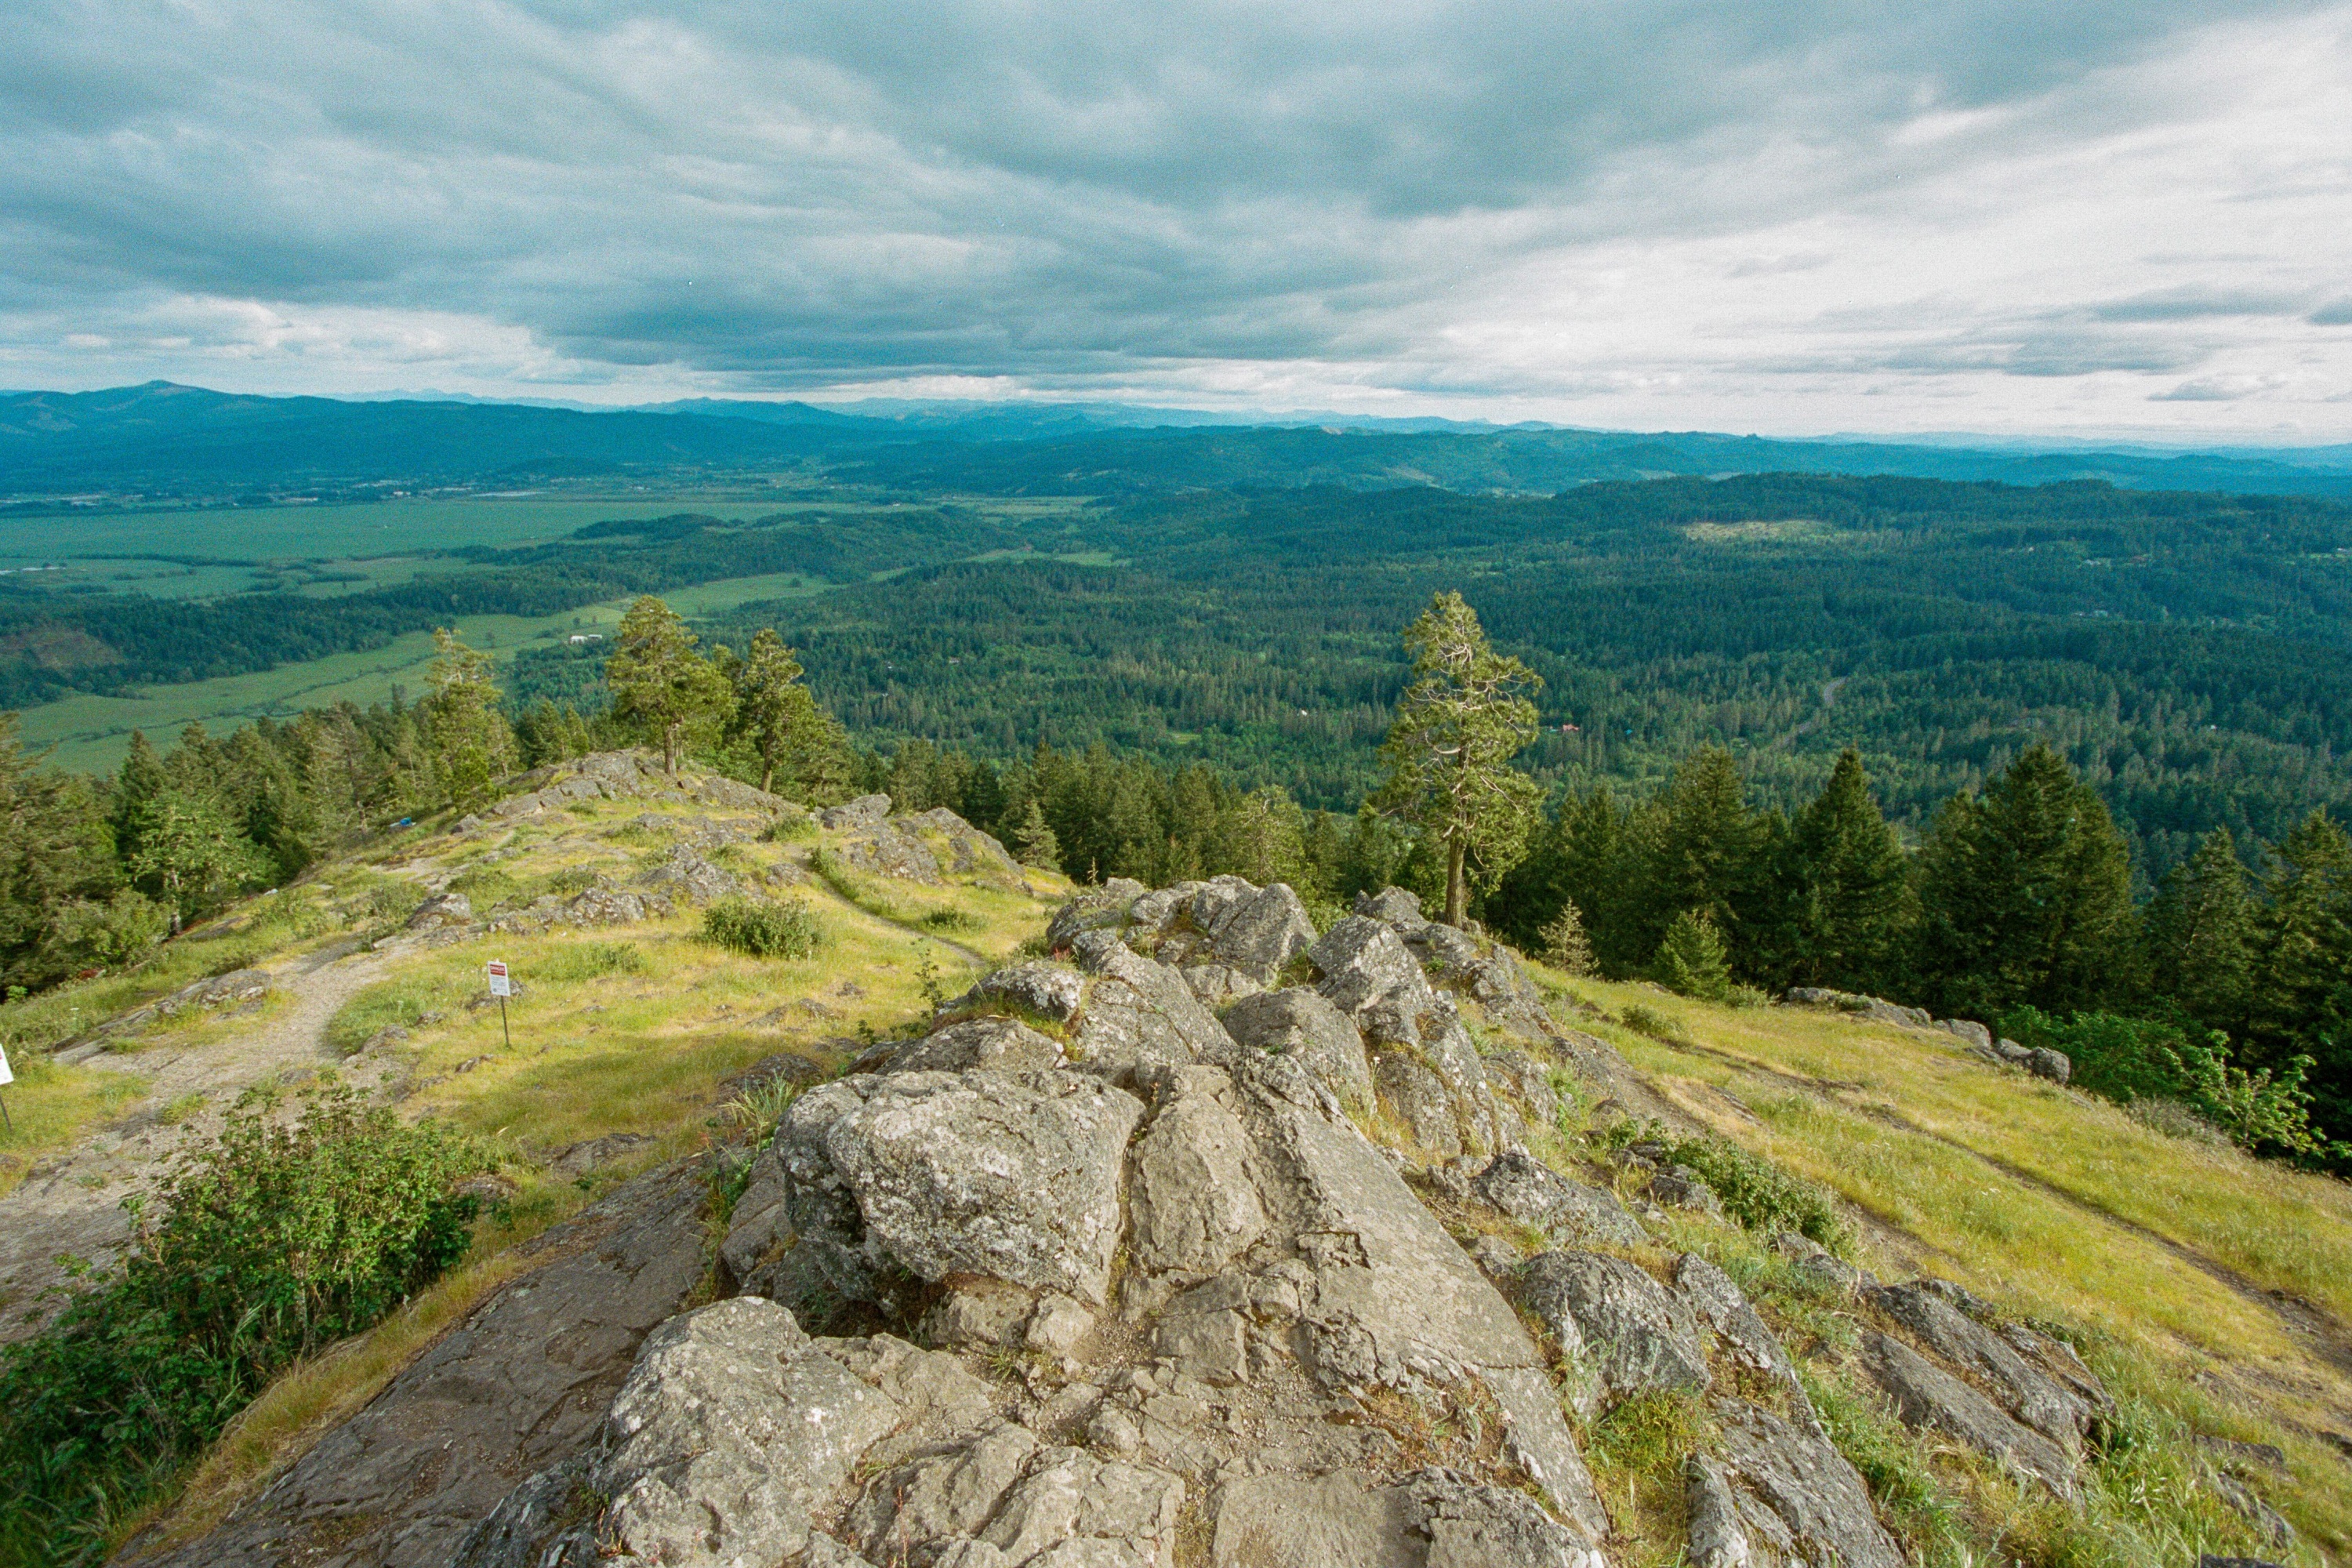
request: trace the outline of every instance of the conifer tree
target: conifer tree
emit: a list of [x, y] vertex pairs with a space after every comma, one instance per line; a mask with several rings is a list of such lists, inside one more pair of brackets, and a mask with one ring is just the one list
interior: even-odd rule
[[1038, 803], [1033, 796], [1028, 802], [1020, 825], [1013, 835], [1016, 855], [1022, 864], [1047, 871], [1059, 871], [1059, 846], [1055, 836], [1045, 821]]
[[1676, 994], [1714, 1002], [1728, 1000], [1732, 985], [1726, 945], [1706, 910], [1692, 910], [1678, 915], [1669, 927], [1653, 963], [1653, 979]]
[[1909, 868], [1897, 838], [1869, 789], [1869, 782], [1859, 752], [1850, 747], [1841, 753], [1827, 784], [1794, 824], [1790, 849], [1790, 974], [1797, 983], [1853, 989], [1885, 988], [1909, 941], [1917, 908]]
[[[812, 693], [799, 681], [803, 670], [794, 653], [772, 628], [762, 628], [754, 635], [746, 656], [735, 659], [723, 647], [714, 652], [714, 660], [728, 676], [733, 690], [733, 711], [729, 732], [749, 751], [760, 771], [760, 788], [772, 791], [780, 774], [806, 793], [812, 779], [829, 778], [842, 771], [836, 753], [845, 752], [847, 742], [837, 723], [817, 707]], [[898, 771], [906, 769], [914, 742], [900, 751]], [[924, 809], [923, 805], [902, 799], [906, 809]]]
[[1541, 952], [1546, 962], [1573, 978], [1594, 974], [1596, 966], [1592, 947], [1586, 934], [1580, 911], [1573, 900], [1564, 900], [1554, 917], [1540, 931]]
[[436, 657], [429, 669], [433, 690], [421, 705], [435, 773], [443, 799], [461, 809], [481, 803], [497, 781], [515, 770], [517, 758], [513, 734], [499, 705], [500, 697], [490, 656], [469, 647], [450, 627], [434, 631]]
[[1458, 927], [1465, 918], [1471, 862], [1489, 882], [1520, 859], [1541, 798], [1534, 782], [1513, 769], [1509, 762], [1536, 737], [1536, 710], [1525, 694], [1540, 689], [1541, 679], [1517, 659], [1495, 654], [1472, 609], [1458, 593], [1439, 593], [1403, 637], [1414, 658], [1414, 682], [1402, 693], [1381, 756], [1389, 774], [1377, 798], [1381, 805], [1415, 822], [1444, 856], [1444, 921]]
[[142, 807], [167, 785], [169, 779], [163, 763], [142, 731], [132, 731], [128, 751], [117, 774], [110, 813], [120, 853], [126, 857], [135, 849], [134, 824]]
[[2158, 994], [2173, 996], [2202, 1026], [2242, 1037], [2248, 1018], [2256, 943], [2256, 907], [2228, 828], [2216, 826], [2204, 837], [2190, 861], [2173, 869], [2147, 911], [2151, 986]]
[[660, 598], [644, 595], [632, 605], [616, 631], [614, 649], [604, 663], [606, 682], [613, 693], [614, 716], [655, 739], [663, 750], [666, 772], [675, 774], [680, 754], [690, 742], [713, 737], [730, 714], [733, 695], [724, 676], [696, 650], [698, 640]]
[[2267, 879], [2268, 906], [2260, 922], [2260, 952], [2252, 992], [2251, 1054], [2260, 1065], [2283, 1069], [2300, 1053], [2312, 1057], [2313, 1121], [2339, 1139], [2352, 1130], [2352, 838], [2322, 810], [2315, 810], [2271, 848], [2275, 868]]
[[2046, 743], [2036, 742], [1979, 796], [1955, 795], [1938, 813], [1922, 858], [1918, 966], [1937, 1009], [1986, 1020], [2021, 1002], [2048, 1011], [2097, 1008], [2132, 990], [2137, 932], [2127, 850], [2103, 802]]
[[1728, 942], [1739, 935], [1766, 837], [1764, 823], [1748, 809], [1737, 763], [1728, 750], [1708, 745], [1678, 763], [1660, 810], [1645, 815], [1646, 863], [1640, 879], [1640, 896], [1646, 905], [1644, 940], [1653, 948], [1676, 919], [1693, 910], [1704, 912], [1716, 933]]
[[139, 847], [127, 862], [131, 876], [147, 885], [172, 912], [172, 930], [243, 888], [259, 885], [268, 868], [266, 858], [211, 795], [170, 785], [145, 804], [136, 826]]

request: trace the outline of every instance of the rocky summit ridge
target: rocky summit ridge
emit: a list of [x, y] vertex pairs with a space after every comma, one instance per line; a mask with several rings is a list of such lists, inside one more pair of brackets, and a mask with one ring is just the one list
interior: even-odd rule
[[[797, 1092], [763, 1141], [650, 1172], [532, 1245], [539, 1258], [217, 1530], [170, 1555], [173, 1563], [454, 1563], [462, 1568], [1601, 1568], [1624, 1540], [1579, 1447], [1578, 1426], [1625, 1402], [1669, 1392], [1702, 1402], [1715, 1436], [1684, 1461], [1680, 1513], [1690, 1563], [1893, 1564], [1906, 1561], [1773, 1325], [1723, 1268], [1666, 1238], [1721, 1207], [1696, 1174], [1559, 1138], [1560, 1094], [1634, 1096], [1636, 1077], [1603, 1041], [1559, 1026], [1508, 949], [1424, 919], [1412, 895], [1387, 889], [1320, 933], [1290, 888], [1223, 878], [1154, 890], [1114, 880], [1054, 914], [1039, 957], [989, 973], [911, 1037], [876, 1043], [840, 1077]], [[1888, 1408], [2063, 1500], [2113, 1403], [2073, 1350], [1939, 1280], [1885, 1284], [1799, 1236], [1771, 1241], [1864, 1331], [1852, 1360]]]

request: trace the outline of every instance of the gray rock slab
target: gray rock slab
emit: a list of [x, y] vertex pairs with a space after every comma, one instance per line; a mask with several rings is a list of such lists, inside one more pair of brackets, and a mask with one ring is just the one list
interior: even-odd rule
[[1931, 1427], [2038, 1481], [2063, 1499], [2074, 1497], [2073, 1462], [2065, 1451], [2045, 1436], [2017, 1422], [1979, 1391], [1891, 1335], [1871, 1332], [1864, 1335], [1862, 1365], [1886, 1395], [1899, 1418], [1911, 1427]]
[[2009, 1414], [2074, 1454], [2078, 1452], [2095, 1417], [2091, 1405], [1980, 1323], [1926, 1289], [1896, 1285], [1865, 1290], [1864, 1298], [1911, 1332], [1921, 1346], [1972, 1376]]
[[1294, 987], [1241, 999], [1223, 1015], [1222, 1023], [1238, 1047], [1291, 1056], [1345, 1104], [1369, 1108], [1373, 1094], [1372, 1070], [1361, 1038], [1353, 1022], [1320, 993], [1306, 987]]
[[1027, 1287], [1056, 1289], [1099, 1306], [1121, 1231], [1120, 1181], [1128, 1137], [1143, 1114], [1139, 1100], [1091, 1077], [1070, 1074], [973, 1073], [918, 1073], [847, 1079], [802, 1097], [786, 1115], [776, 1140], [791, 1189], [811, 1189], [803, 1213], [821, 1211], [824, 1195], [836, 1191], [854, 1200], [858, 1224], [833, 1220], [872, 1262], [894, 1262], [929, 1280], [969, 1272]]
[[1066, 1052], [1061, 1043], [1009, 1016], [982, 1016], [948, 1025], [904, 1047], [889, 1059], [890, 1072], [956, 1072], [982, 1068], [1008, 1072], [1046, 1071], [1066, 1064]]
[[976, 983], [954, 1005], [961, 1007], [981, 1007], [993, 1002], [1008, 1003], [1046, 1021], [1066, 1022], [1076, 1014], [1084, 997], [1087, 976], [1070, 965], [1048, 961], [1037, 961], [995, 971]]
[[1752, 1542], [1766, 1543], [1782, 1563], [1837, 1563], [1842, 1568], [1904, 1568], [1905, 1557], [1875, 1517], [1866, 1484], [1824, 1435], [1795, 1426], [1759, 1408], [1737, 1401], [1717, 1401], [1713, 1407], [1722, 1433], [1721, 1473], [1733, 1495], [1739, 1519]]
[[1086, 1069], [1115, 1082], [1132, 1083], [1139, 1073], [1203, 1062], [1224, 1063], [1234, 1055], [1231, 1037], [1175, 971], [1136, 953], [1104, 931], [1083, 934], [1075, 946], [1080, 964], [1093, 974], [1073, 1038], [1073, 1056]]
[[1132, 1151], [1129, 1197], [1131, 1243], [1136, 1261], [1146, 1269], [1212, 1275], [1265, 1234], [1269, 1221], [1248, 1168], [1249, 1139], [1231, 1105], [1231, 1081], [1213, 1068], [1181, 1069], [1177, 1094], [1157, 1112]]
[[1705, 1390], [1712, 1384], [1698, 1320], [1690, 1307], [1634, 1263], [1615, 1257], [1581, 1251], [1559, 1251], [1532, 1258], [1520, 1272], [1522, 1300], [1568, 1351], [1581, 1357], [1598, 1373], [1608, 1403], [1654, 1389]]
[[1612, 1192], [1570, 1181], [1522, 1150], [1497, 1154], [1472, 1181], [1476, 1194], [1510, 1218], [1537, 1228], [1554, 1240], [1638, 1244], [1646, 1239], [1645, 1234]]
[[1275, 985], [1292, 958], [1312, 947], [1318, 939], [1314, 927], [1296, 892], [1287, 884], [1276, 883], [1250, 892], [1234, 901], [1213, 928], [1206, 953], [1211, 959], [1244, 973], [1265, 985]]
[[1693, 1252], [1677, 1259], [1675, 1285], [1702, 1321], [1719, 1337], [1728, 1353], [1746, 1365], [1781, 1383], [1810, 1423], [1819, 1419], [1793, 1363], [1777, 1336], [1757, 1312], [1736, 1283], [1715, 1264]]

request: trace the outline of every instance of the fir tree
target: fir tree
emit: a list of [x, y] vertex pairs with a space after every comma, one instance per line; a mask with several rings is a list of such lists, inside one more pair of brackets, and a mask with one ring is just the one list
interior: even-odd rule
[[[804, 796], [812, 794], [811, 783], [831, 779], [842, 771], [838, 754], [846, 751], [846, 740], [836, 721], [820, 710], [806, 687], [798, 683], [803, 670], [794, 653], [772, 627], [757, 631], [745, 656], [738, 660], [721, 647], [714, 652], [714, 662], [728, 675], [734, 697], [729, 733], [752, 755], [759, 772], [759, 788], [772, 790], [780, 775]], [[902, 798], [903, 785], [894, 774], [891, 795], [904, 809], [920, 810], [936, 802]], [[911, 746], [901, 750], [899, 766], [904, 770]]]
[[2260, 952], [2252, 991], [2251, 1056], [2262, 1066], [2284, 1070], [2299, 1053], [2313, 1058], [2314, 1121], [2336, 1138], [2352, 1129], [2352, 838], [2323, 811], [2314, 811], [2271, 848], [2275, 868], [2267, 879], [2268, 907], [2260, 921]]
[[1824, 788], [1794, 825], [1790, 858], [1791, 902], [1788, 947], [1790, 977], [1799, 984], [1855, 989], [1884, 986], [1905, 950], [1918, 910], [1906, 857], [1871, 792], [1861, 756], [1851, 747], [1841, 754]]
[[1033, 797], [1028, 802], [1020, 825], [1013, 836], [1017, 856], [1022, 864], [1047, 871], [1058, 871], [1060, 847], [1055, 833], [1045, 821], [1038, 802]]
[[512, 731], [499, 705], [500, 698], [490, 657], [467, 646], [451, 628], [436, 628], [434, 633], [436, 657], [429, 669], [433, 691], [420, 706], [428, 737], [434, 774], [444, 800], [461, 810], [483, 802], [497, 781], [514, 771], [517, 756]]
[[260, 849], [243, 835], [215, 798], [173, 786], [162, 791], [142, 808], [136, 826], [139, 847], [129, 859], [130, 874], [148, 886], [170, 910], [174, 932], [190, 917], [204, 912], [239, 889], [259, 885], [269, 868]]
[[1706, 911], [1695, 910], [1681, 913], [1670, 925], [1653, 963], [1653, 979], [1676, 994], [1714, 1002], [1728, 1001], [1732, 990], [1726, 945]]
[[1922, 858], [1918, 966], [1937, 1010], [1988, 1019], [2021, 1002], [2045, 1010], [2095, 1009], [2132, 990], [2137, 931], [2127, 850], [2104, 804], [2045, 743], [2036, 742], [1979, 797], [1955, 795], [1938, 813]]
[[721, 672], [695, 650], [698, 640], [668, 606], [654, 595], [643, 595], [631, 605], [616, 632], [614, 650], [605, 662], [605, 679], [613, 693], [614, 716], [654, 739], [663, 751], [665, 770], [675, 775], [680, 755], [688, 744], [715, 737], [730, 713], [734, 695]]
[[2228, 828], [2215, 827], [2204, 837], [2192, 858], [2168, 875], [2147, 915], [2152, 988], [2158, 994], [2172, 996], [2205, 1028], [2243, 1037], [2251, 1001], [2256, 938], [2256, 908]]
[[1465, 918], [1471, 862], [1486, 880], [1501, 876], [1522, 857], [1540, 797], [1535, 783], [1511, 768], [1510, 761], [1536, 737], [1536, 710], [1525, 694], [1540, 689], [1541, 679], [1517, 659], [1495, 654], [1474, 612], [1458, 593], [1440, 593], [1404, 635], [1405, 645], [1414, 657], [1414, 683], [1402, 695], [1381, 756], [1388, 772], [1378, 803], [1416, 823], [1444, 856], [1444, 921], [1459, 927]]
[[1580, 910], [1572, 900], [1563, 900], [1556, 916], [1540, 930], [1541, 953], [1546, 962], [1573, 978], [1594, 974], [1596, 967], [1593, 951], [1585, 932]]
[[1764, 841], [1763, 825], [1748, 808], [1736, 762], [1727, 750], [1710, 745], [1686, 758], [1676, 767], [1660, 815], [1649, 819], [1653, 833], [1642, 892], [1649, 906], [1649, 935], [1661, 940], [1666, 927], [1692, 910], [1703, 912], [1718, 935], [1737, 932]]

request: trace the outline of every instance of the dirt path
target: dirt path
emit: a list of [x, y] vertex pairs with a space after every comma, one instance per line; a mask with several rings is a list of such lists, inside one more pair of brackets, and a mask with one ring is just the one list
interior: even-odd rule
[[[373, 1089], [384, 1067], [381, 1061], [344, 1062], [325, 1040], [326, 1025], [344, 1004], [386, 972], [385, 954], [335, 949], [294, 959], [271, 970], [273, 987], [285, 1000], [250, 1029], [203, 1046], [165, 1042], [134, 1052], [109, 1052], [94, 1042], [60, 1054], [58, 1060], [142, 1079], [145, 1094], [124, 1115], [81, 1143], [35, 1166], [21, 1184], [0, 1199], [0, 1343], [29, 1334], [47, 1315], [36, 1300], [68, 1277], [60, 1254], [101, 1262], [110, 1259], [129, 1230], [121, 1200], [152, 1185], [187, 1131], [210, 1131], [243, 1090], [300, 1071], [335, 1068], [354, 1086]], [[174, 1125], [160, 1120], [162, 1111], [203, 1095], [205, 1102]]]

